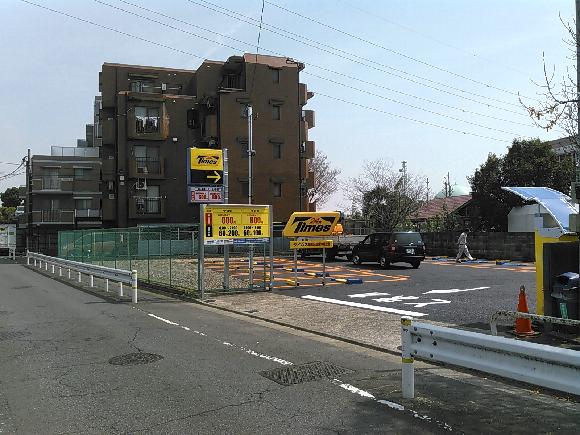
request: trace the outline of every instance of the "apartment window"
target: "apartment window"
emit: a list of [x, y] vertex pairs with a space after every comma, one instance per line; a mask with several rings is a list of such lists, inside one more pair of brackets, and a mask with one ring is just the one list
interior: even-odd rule
[[160, 172], [159, 148], [155, 147], [150, 147], [143, 145], [138, 145], [133, 147], [133, 151], [135, 159], [136, 169], [138, 174], [159, 174]]
[[271, 68], [270, 71], [271, 71], [272, 83], [277, 84], [279, 83], [280, 79], [280, 71], [279, 69]]
[[137, 214], [157, 214], [161, 213], [161, 205], [160, 190], [159, 186], [155, 185], [148, 185], [146, 190], [142, 190], [137, 194], [136, 201]]
[[136, 129], [136, 133], [144, 134], [149, 133], [159, 133], [159, 108], [153, 107], [135, 107]]
[[150, 81], [138, 80], [136, 80], [131, 82], [131, 90], [132, 92], [136, 92], [153, 93], [154, 91], [154, 83]]
[[77, 179], [81, 179], [86, 178], [89, 174], [90, 168], [74, 168], [74, 178]]
[[187, 127], [191, 129], [195, 129], [200, 127], [199, 118], [199, 111], [195, 109], [191, 108], [193, 109], [188, 109], [187, 114]]
[[273, 143], [273, 158], [276, 159], [281, 159], [282, 157], [282, 144], [280, 143]]
[[92, 200], [90, 199], [76, 199], [75, 202], [75, 209], [78, 210], [87, 210], [92, 208]]
[[225, 85], [226, 88], [235, 88], [235, 89], [239, 88], [239, 79], [238, 75], [233, 74], [229, 74], [224, 77]]
[[272, 119], [275, 120], [280, 120], [281, 118], [281, 106], [277, 105], [273, 105], [272, 108]]
[[278, 182], [273, 182], [272, 185], [272, 193], [273, 197], [281, 197], [282, 195], [282, 183]]

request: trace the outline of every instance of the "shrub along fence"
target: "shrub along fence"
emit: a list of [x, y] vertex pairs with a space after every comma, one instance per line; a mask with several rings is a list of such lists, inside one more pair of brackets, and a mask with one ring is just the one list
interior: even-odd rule
[[[520, 261], [534, 261], [535, 256], [534, 249], [534, 233], [530, 232], [469, 232], [467, 239], [467, 245], [472, 256], [478, 258], [484, 258], [492, 260], [499, 259], [504, 259]], [[440, 255], [453, 256], [457, 255], [457, 242], [460, 232], [430, 232], [421, 234], [426, 245], [427, 255], [432, 256]]]

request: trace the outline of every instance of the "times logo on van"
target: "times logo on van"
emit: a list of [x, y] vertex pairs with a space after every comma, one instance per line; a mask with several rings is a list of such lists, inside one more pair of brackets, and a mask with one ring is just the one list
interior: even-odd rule
[[283, 231], [283, 235], [287, 237], [312, 236], [326, 236], [331, 234], [335, 226], [338, 222], [340, 218], [340, 212], [295, 212], [290, 217]]

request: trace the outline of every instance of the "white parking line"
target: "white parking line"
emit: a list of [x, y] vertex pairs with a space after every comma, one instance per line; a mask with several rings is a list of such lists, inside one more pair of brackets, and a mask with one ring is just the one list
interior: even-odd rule
[[[370, 293], [362, 293], [358, 294], [348, 295], [349, 298], [362, 298], [378, 296], [388, 296], [391, 294], [389, 293], [372, 292]], [[365, 281], [368, 282], [370, 281]]]
[[462, 289], [457, 289], [437, 290], [432, 290], [422, 293], [425, 294], [446, 294], [464, 292], [479, 290], [487, 289], [491, 288], [488, 286], [483, 286], [485, 287], [481, 287]]
[[315, 296], [307, 295], [300, 298], [305, 299], [342, 305], [384, 312], [415, 317], [422, 317], [427, 315], [426, 313], [422, 313], [418, 312], [402, 310], [391, 308], [373, 305], [354, 302], [345, 301], [334, 299]]

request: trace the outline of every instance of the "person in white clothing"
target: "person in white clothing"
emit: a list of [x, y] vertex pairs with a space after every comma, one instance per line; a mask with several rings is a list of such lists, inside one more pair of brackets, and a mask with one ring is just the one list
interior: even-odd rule
[[467, 235], [465, 229], [460, 235], [458, 239], [458, 251], [457, 256], [455, 261], [459, 263], [463, 255], [465, 255], [469, 260], [473, 260], [473, 258], [469, 252], [467, 245]]

